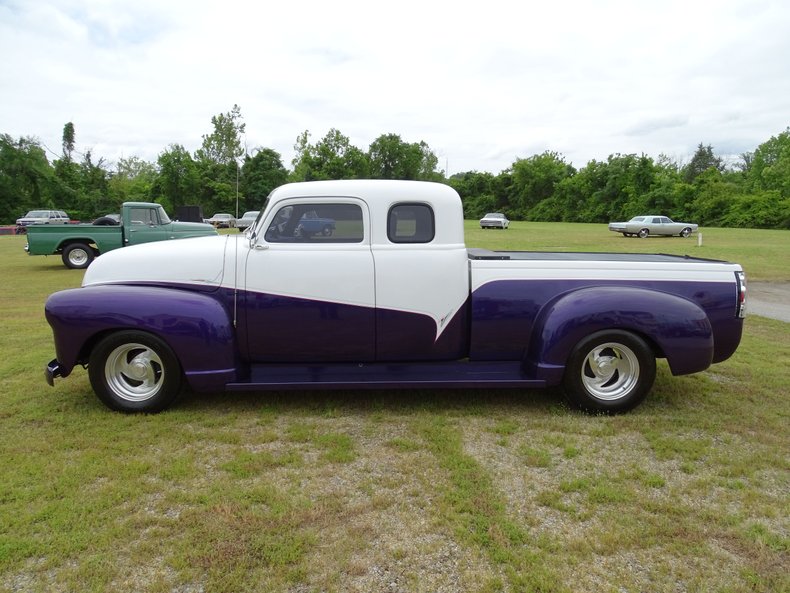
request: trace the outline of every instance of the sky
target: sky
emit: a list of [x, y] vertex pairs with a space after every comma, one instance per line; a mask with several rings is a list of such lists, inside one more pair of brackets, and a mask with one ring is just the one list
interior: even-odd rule
[[170, 144], [180, 144], [193, 153], [212, 130], [211, 118], [239, 104], [246, 128], [243, 140], [249, 151], [262, 147], [278, 150], [289, 169], [297, 136], [306, 129], [315, 143], [334, 127], [363, 151], [381, 134], [395, 133], [406, 142], [427, 142], [448, 174], [474, 170], [497, 174], [519, 159], [554, 150], [576, 167], [617, 154], [666, 155], [683, 164], [701, 142], [731, 161], [790, 127], [790, 3], [785, 0], [668, 0], [656, 1], [578, 0], [377, 1], [103, 0], [0, 0], [0, 133], [38, 138], [51, 160], [60, 157], [63, 125], [74, 122], [77, 149], [109, 163], [134, 156], [153, 162]]

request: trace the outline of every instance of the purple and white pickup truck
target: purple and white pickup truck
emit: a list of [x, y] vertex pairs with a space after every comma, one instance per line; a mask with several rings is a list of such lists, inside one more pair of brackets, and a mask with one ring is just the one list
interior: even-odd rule
[[[104, 254], [87, 269], [81, 288], [54, 293], [46, 302], [46, 316], [54, 332], [56, 358], [46, 366], [47, 381], [68, 376], [76, 365], [86, 365], [94, 392], [109, 408], [127, 412], [156, 412], [170, 405], [184, 384], [197, 391], [247, 390], [455, 388], [531, 388], [561, 385], [570, 403], [590, 412], [621, 412], [641, 403], [653, 385], [657, 357], [666, 358], [673, 375], [696, 373], [732, 356], [741, 338], [746, 302], [745, 277], [738, 264], [668, 255], [522, 252], [497, 252], [465, 247], [462, 206], [458, 194], [446, 185], [420, 182], [355, 180], [288, 184], [273, 191], [248, 233], [141, 245]], [[309, 235], [298, 230], [304, 215], [334, 220], [333, 233]]]

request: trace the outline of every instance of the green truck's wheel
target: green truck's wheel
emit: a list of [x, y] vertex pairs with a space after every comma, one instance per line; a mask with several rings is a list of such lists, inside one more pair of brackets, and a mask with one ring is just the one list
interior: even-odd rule
[[72, 269], [82, 269], [87, 268], [94, 258], [94, 253], [90, 246], [82, 243], [72, 243], [63, 249], [62, 255], [62, 259], [65, 266]]

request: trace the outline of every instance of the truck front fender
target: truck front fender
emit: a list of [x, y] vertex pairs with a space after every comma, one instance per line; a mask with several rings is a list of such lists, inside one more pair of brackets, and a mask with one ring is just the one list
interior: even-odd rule
[[165, 341], [176, 355], [186, 378], [192, 388], [198, 390], [221, 389], [226, 383], [237, 379], [237, 351], [231, 317], [215, 292], [211, 295], [173, 288], [150, 286], [102, 285], [61, 291], [50, 296], [45, 305], [46, 318], [53, 329], [57, 359], [61, 368], [60, 375], [66, 377], [76, 364], [86, 364], [92, 348], [103, 337], [115, 331], [132, 329], [151, 333]]
[[598, 286], [585, 288], [562, 294], [545, 305], [536, 318], [524, 363], [525, 369], [537, 378], [546, 380], [550, 384], [557, 384], [561, 381], [567, 359], [575, 345], [586, 336], [600, 330], [617, 329], [630, 331], [643, 337], [653, 346], [657, 357], [666, 357], [672, 373], [678, 375], [699, 372], [709, 367], [713, 360], [714, 344], [711, 324], [704, 310], [695, 303], [679, 296], [654, 290], [630, 287]]

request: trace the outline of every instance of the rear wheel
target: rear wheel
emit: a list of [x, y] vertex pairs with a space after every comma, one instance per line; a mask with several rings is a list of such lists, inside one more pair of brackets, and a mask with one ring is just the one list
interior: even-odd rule
[[647, 238], [649, 235], [649, 230], [646, 228], [642, 228], [637, 234], [639, 238]]
[[111, 409], [124, 412], [158, 412], [169, 406], [178, 394], [181, 386], [181, 368], [176, 356], [165, 342], [152, 334], [136, 331], [121, 331], [104, 338], [91, 352], [88, 369], [92, 387], [101, 401]]
[[94, 253], [91, 247], [82, 243], [72, 243], [63, 249], [62, 254], [62, 260], [65, 266], [72, 269], [82, 269], [87, 268], [94, 258]]
[[655, 379], [656, 367], [655, 358], [650, 348], [642, 338], [630, 332], [619, 330], [604, 330], [590, 335], [579, 342], [568, 359], [563, 380], [563, 388], [569, 403], [588, 412], [618, 413], [632, 409], [642, 401], [650, 390]]

